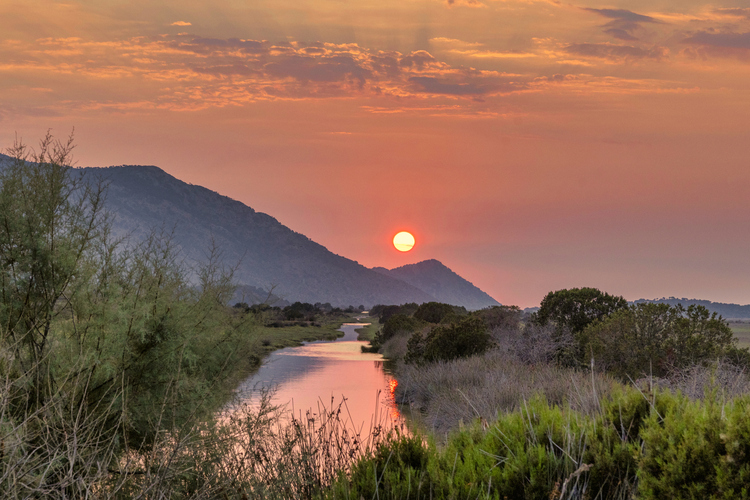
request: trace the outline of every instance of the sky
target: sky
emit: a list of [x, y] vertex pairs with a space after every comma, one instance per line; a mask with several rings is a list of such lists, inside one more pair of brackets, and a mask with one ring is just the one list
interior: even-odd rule
[[[0, 0], [0, 147], [9, 147], [17, 136], [32, 145], [49, 130], [59, 138], [75, 132], [77, 166], [156, 165], [185, 182], [202, 185], [266, 213], [331, 250], [368, 266], [396, 267], [434, 257], [506, 305], [536, 306], [548, 291], [589, 285], [631, 299], [671, 296], [750, 304], [750, 8], [745, 0], [629, 0], [560, 2], [553, 0], [76, 0]], [[411, 252], [399, 253], [390, 240], [400, 230], [412, 231], [418, 243]]]

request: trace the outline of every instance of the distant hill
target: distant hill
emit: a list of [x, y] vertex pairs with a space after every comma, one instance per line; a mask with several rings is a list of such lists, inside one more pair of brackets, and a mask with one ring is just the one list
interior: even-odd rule
[[638, 299], [632, 303], [665, 303], [673, 306], [681, 303], [686, 308], [691, 305], [701, 305], [705, 307], [711, 312], [715, 312], [720, 315], [725, 319], [741, 319], [745, 320], [750, 319], [750, 305], [742, 305], [727, 303], [712, 302], [707, 300], [681, 298], [669, 297], [670, 298], [651, 299], [653, 300], [643, 299]]
[[287, 301], [328, 302], [336, 306], [385, 303], [396, 304], [434, 300], [430, 295], [410, 285], [377, 273], [347, 258], [334, 254], [321, 245], [279, 223], [276, 219], [208, 189], [183, 182], [154, 166], [122, 166], [105, 168], [86, 168], [81, 171], [92, 178], [100, 175], [109, 182], [107, 207], [114, 215], [115, 236], [128, 234], [137, 240], [145, 238], [153, 228], [162, 228], [173, 233], [173, 238], [185, 257], [194, 262], [204, 261], [212, 238], [222, 250], [225, 262], [232, 264], [240, 262], [235, 277], [239, 283], [263, 290], [273, 289], [274, 295]]
[[[154, 230], [171, 233], [174, 242], [189, 265], [204, 261], [212, 239], [222, 251], [224, 261], [231, 265], [239, 263], [234, 277], [242, 285], [235, 298], [250, 303], [265, 300], [272, 289], [271, 301], [280, 305], [295, 301], [330, 303], [334, 306], [417, 303], [439, 300], [457, 305], [472, 304], [497, 304], [491, 298], [438, 262], [432, 261], [436, 279], [423, 281], [425, 287], [440, 292], [440, 299], [415, 284], [407, 271], [403, 280], [370, 269], [356, 262], [331, 252], [321, 245], [279, 223], [274, 217], [256, 211], [242, 203], [202, 187], [185, 183], [154, 166], [119, 166], [103, 168], [84, 168], [75, 170], [91, 181], [101, 178], [108, 182], [107, 208], [113, 215], [113, 236], [126, 236], [135, 241], [143, 240]], [[472, 298], [466, 300], [461, 297], [465, 290]], [[8, 156], [0, 155], [0, 169], [4, 160]], [[451, 291], [451, 285], [459, 287]]]
[[496, 300], [457, 274], [437, 260], [432, 259], [413, 264], [407, 265], [389, 270], [382, 267], [375, 267], [373, 270], [385, 275], [405, 282], [426, 292], [440, 302], [463, 306], [470, 310], [476, 310], [491, 306], [500, 305]]

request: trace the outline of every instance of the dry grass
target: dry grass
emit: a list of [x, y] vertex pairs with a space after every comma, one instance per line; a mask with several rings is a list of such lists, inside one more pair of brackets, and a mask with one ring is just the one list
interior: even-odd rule
[[641, 379], [635, 382], [640, 387], [653, 385], [674, 391], [678, 391], [692, 399], [701, 399], [713, 392], [723, 400], [727, 400], [750, 393], [750, 378], [745, 370], [736, 366], [721, 361], [711, 366], [696, 365], [670, 374], [669, 378], [653, 379]]
[[494, 349], [485, 355], [419, 366], [401, 364], [398, 368], [399, 385], [396, 392], [397, 402], [410, 406], [425, 427], [441, 438], [454, 428], [478, 418], [488, 422], [494, 421], [500, 413], [515, 411], [534, 395], [541, 394], [552, 404], [567, 405], [580, 412], [591, 415], [599, 411], [599, 398], [609, 393], [618, 383], [611, 377], [558, 367], [547, 363], [526, 365], [511, 354]]

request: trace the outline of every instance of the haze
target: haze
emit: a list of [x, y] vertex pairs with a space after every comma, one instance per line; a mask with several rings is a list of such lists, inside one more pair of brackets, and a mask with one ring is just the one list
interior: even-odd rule
[[[214, 1], [0, 1], [0, 147], [10, 146], [16, 134], [32, 144], [50, 128], [60, 137], [75, 129], [78, 165], [153, 164], [190, 183], [203, 185], [266, 213], [332, 250], [367, 266], [394, 267], [435, 257], [503, 303], [533, 306], [550, 290], [588, 285], [632, 299], [674, 295], [749, 304], [750, 246], [750, 10], [742, 1], [629, 1], [564, 3], [544, 0]], [[419, 243], [410, 253], [398, 253], [390, 241], [401, 228], [413, 232]]]

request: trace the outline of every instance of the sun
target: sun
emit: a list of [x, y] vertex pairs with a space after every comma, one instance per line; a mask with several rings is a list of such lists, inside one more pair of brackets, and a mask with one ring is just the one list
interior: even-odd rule
[[415, 244], [415, 238], [411, 233], [404, 231], [398, 233], [394, 236], [393, 241], [394, 247], [398, 250], [402, 252], [408, 252], [413, 248]]

